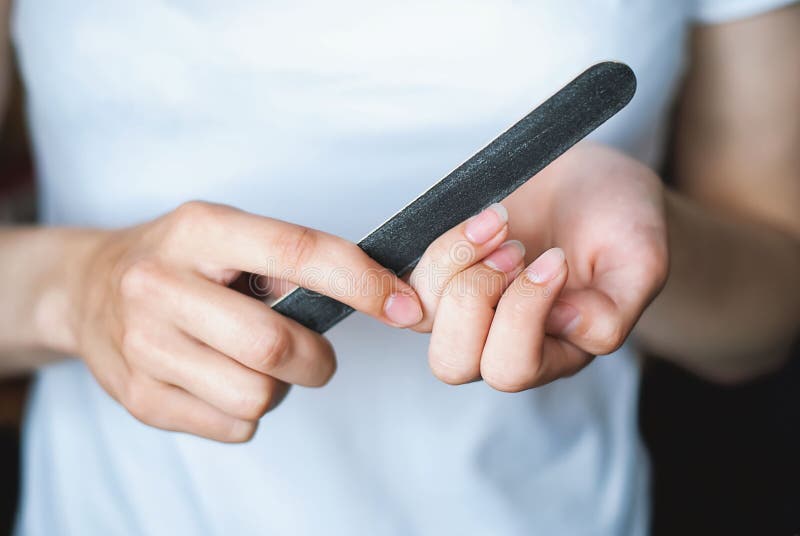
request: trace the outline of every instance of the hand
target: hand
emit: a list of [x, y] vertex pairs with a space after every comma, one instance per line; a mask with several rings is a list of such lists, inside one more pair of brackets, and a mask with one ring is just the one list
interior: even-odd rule
[[[101, 385], [139, 420], [153, 426], [231, 442], [247, 441], [254, 434], [259, 418], [281, 400], [290, 385], [322, 386], [335, 371], [335, 353], [326, 339], [275, 312], [262, 303], [226, 287], [243, 271], [286, 280], [338, 299], [395, 327], [416, 324], [422, 316], [418, 300], [411, 288], [378, 265], [354, 244], [327, 234], [272, 219], [255, 216], [225, 206], [192, 202], [153, 222], [117, 232], [102, 233], [95, 248], [79, 269], [85, 276], [73, 292], [76, 315], [73, 324], [74, 353], [81, 355]], [[342, 288], [343, 267], [351, 277], [345, 293], [333, 291]]]
[[[442, 235], [427, 251], [409, 279], [423, 303], [424, 319], [413, 329], [432, 332], [428, 358], [434, 375], [447, 383], [460, 384], [482, 379], [502, 391], [521, 391], [576, 373], [596, 355], [611, 353], [623, 343], [643, 311], [664, 285], [668, 264], [661, 182], [648, 168], [609, 148], [583, 142], [568, 152], [504, 201]], [[525, 251], [538, 256], [533, 263], [525, 267]]]

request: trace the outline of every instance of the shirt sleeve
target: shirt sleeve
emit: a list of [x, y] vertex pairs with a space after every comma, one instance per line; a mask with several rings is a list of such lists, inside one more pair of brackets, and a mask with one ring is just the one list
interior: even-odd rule
[[797, 3], [797, 0], [695, 0], [694, 17], [695, 22], [702, 24], [718, 24], [752, 16]]

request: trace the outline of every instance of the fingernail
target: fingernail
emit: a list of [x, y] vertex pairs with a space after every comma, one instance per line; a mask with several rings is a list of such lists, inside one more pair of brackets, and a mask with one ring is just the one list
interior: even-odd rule
[[384, 306], [384, 310], [388, 319], [400, 327], [407, 327], [419, 323], [422, 319], [423, 314], [420, 306], [417, 301], [410, 296], [400, 293], [394, 293], [387, 298]]
[[511, 240], [505, 242], [496, 250], [484, 259], [483, 263], [495, 270], [506, 273], [510, 273], [522, 263], [525, 253], [525, 248], [523, 244], [516, 240]]
[[551, 334], [556, 335], [566, 335], [573, 331], [579, 323], [581, 318], [578, 310], [573, 306], [564, 302], [558, 302], [553, 307], [547, 320], [546, 331]]
[[548, 250], [542, 254], [525, 270], [527, 278], [532, 282], [538, 284], [546, 283], [550, 281], [560, 274], [563, 269], [565, 259], [565, 255], [562, 249], [556, 247]]
[[496, 235], [508, 221], [508, 215], [507, 211], [503, 205], [499, 203], [494, 203], [468, 221], [465, 228], [465, 234], [468, 240], [475, 244], [483, 244]]

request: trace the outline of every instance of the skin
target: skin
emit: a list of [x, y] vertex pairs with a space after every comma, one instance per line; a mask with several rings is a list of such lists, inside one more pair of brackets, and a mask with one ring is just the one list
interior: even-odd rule
[[[289, 281], [335, 296], [355, 308], [394, 326], [413, 325], [423, 316], [412, 289], [385, 270], [353, 244], [332, 235], [210, 203], [191, 202], [150, 223], [119, 231], [73, 230], [66, 229], [7, 231], [0, 235], [0, 249], [15, 248], [18, 262], [5, 266], [4, 277], [28, 287], [17, 291], [7, 303], [14, 311], [27, 311], [13, 332], [3, 331], [4, 343], [35, 344], [67, 354], [81, 356], [101, 385], [139, 420], [156, 427], [187, 432], [224, 441], [243, 441], [253, 436], [259, 418], [280, 401], [291, 383], [313, 387], [324, 385], [335, 371], [334, 351], [326, 339], [275, 312], [261, 302], [227, 287], [244, 271], [270, 276], [287, 275]], [[341, 296], [325, 285], [331, 272], [341, 265], [349, 267], [356, 283], [365, 281], [368, 285]], [[23, 272], [53, 246], [59, 263], [31, 278]], [[321, 277], [302, 278], [311, 266]]]
[[666, 203], [671, 255], [670, 277], [664, 291], [643, 316], [636, 333], [649, 350], [712, 380], [732, 384], [778, 368], [786, 359], [792, 339], [797, 336], [800, 313], [800, 150], [800, 5], [796, 5], [730, 24], [700, 28], [693, 34], [691, 66], [680, 103], [673, 165], [678, 191], [668, 193]]
[[[327, 234], [218, 205], [192, 202], [148, 224], [118, 231], [46, 228], [0, 230], [0, 362], [7, 371], [34, 368], [54, 354], [80, 355], [103, 387], [141, 421], [157, 427], [236, 443], [251, 438], [261, 416], [283, 398], [290, 384], [322, 386], [335, 371], [335, 357], [327, 341], [227, 286], [242, 271], [257, 272], [313, 287], [389, 324], [432, 333], [429, 358], [433, 374], [451, 385], [482, 379], [503, 392], [529, 389], [577, 372], [594, 357], [617, 349], [639, 322], [636, 334], [641, 345], [706, 377], [725, 382], [740, 381], [774, 369], [785, 359], [787, 342], [796, 334], [800, 315], [800, 215], [797, 210], [800, 172], [796, 147], [800, 146], [800, 9], [796, 6], [735, 23], [695, 30], [690, 74], [681, 97], [675, 156], [678, 190], [666, 192], [654, 172], [615, 150], [591, 144], [577, 146], [503, 202], [509, 219], [486, 231], [496, 210], [459, 225], [433, 243], [406, 284], [385, 273], [351, 243]], [[358, 292], [340, 296], [322, 280], [303, 281], [299, 275], [311, 268], [325, 273], [342, 266], [355, 275], [381, 273]], [[472, 230], [477, 219], [484, 223], [480, 240]], [[386, 311], [387, 302], [395, 304], [394, 321]]]
[[[448, 232], [433, 244], [410, 279], [425, 306], [427, 321], [416, 328], [433, 332], [429, 357], [432, 370], [441, 380], [454, 384], [465, 383], [481, 377], [495, 389], [513, 392], [535, 387], [572, 374], [590, 362], [593, 356], [612, 352], [622, 344], [641, 313], [663, 286], [667, 273], [668, 259], [662, 188], [658, 177], [644, 166], [607, 147], [584, 143], [574, 148], [503, 202], [509, 213], [509, 231], [500, 230], [500, 236], [518, 239], [526, 249], [529, 266], [522, 258], [510, 268], [504, 285], [487, 283], [477, 274], [492, 269], [484, 263], [475, 264], [434, 288], [418, 275], [433, 271], [429, 266], [436, 265], [440, 273], [455, 256], [448, 253], [458, 245], [462, 250], [470, 244], [462, 226]], [[541, 272], [537, 265], [543, 257], [558, 255], [550, 249], [560, 245], [566, 257], [551, 280], [533, 282], [529, 274]], [[469, 257], [480, 260], [486, 255], [483, 246], [474, 246]]]

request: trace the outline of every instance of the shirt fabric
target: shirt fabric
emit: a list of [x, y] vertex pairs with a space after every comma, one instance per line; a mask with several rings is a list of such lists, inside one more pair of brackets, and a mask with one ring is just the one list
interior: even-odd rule
[[[592, 63], [612, 58], [630, 64], [638, 76], [638, 93], [629, 106], [592, 135], [651, 165], [658, 165], [663, 149], [665, 121], [684, 66], [687, 33], [694, 22], [717, 23], [776, 7], [786, 0], [681, 0], [410, 1], [236, 0], [15, 0], [14, 37], [26, 85], [44, 221], [56, 225], [127, 226], [155, 217], [190, 199], [207, 199], [358, 239]], [[340, 360], [337, 375], [324, 389], [293, 388], [284, 404], [264, 418], [254, 440], [244, 445], [225, 445], [187, 435], [156, 430], [139, 423], [105, 393], [78, 359], [49, 366], [40, 371], [29, 402], [24, 439], [23, 489], [17, 532], [22, 535], [322, 534], [645, 535], [648, 523], [648, 464], [637, 430], [638, 363], [630, 347], [596, 360], [578, 375], [520, 394], [498, 393], [481, 382], [455, 388], [437, 381], [427, 369], [427, 336], [389, 328], [356, 314], [329, 332]]]

